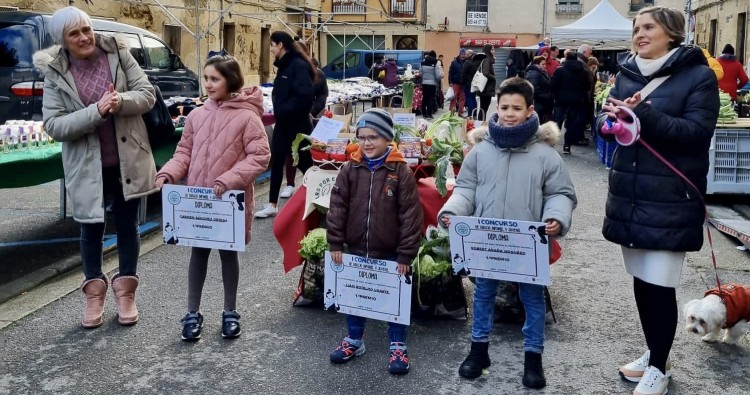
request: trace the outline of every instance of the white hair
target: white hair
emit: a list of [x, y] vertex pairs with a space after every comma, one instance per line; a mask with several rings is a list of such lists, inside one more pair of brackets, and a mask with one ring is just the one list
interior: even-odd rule
[[589, 50], [593, 50], [591, 46], [587, 44], [583, 44], [581, 45], [580, 45], [577, 51], [577, 52], [582, 54]]
[[68, 6], [57, 11], [53, 14], [49, 23], [49, 32], [54, 42], [64, 44], [63, 35], [66, 29], [82, 26], [91, 26], [92, 24], [91, 20], [88, 14], [79, 8], [72, 6]]

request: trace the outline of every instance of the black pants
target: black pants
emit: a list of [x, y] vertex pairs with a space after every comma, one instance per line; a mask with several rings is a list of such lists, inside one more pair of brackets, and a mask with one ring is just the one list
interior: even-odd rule
[[422, 105], [422, 109], [421, 109], [423, 117], [429, 117], [433, 116], [436, 110], [436, 95], [437, 89], [436, 85], [424, 85], [423, 83], [422, 88], [423, 94]]
[[[136, 276], [137, 264], [139, 255], [140, 239], [138, 217], [140, 199], [125, 201], [124, 198], [119, 167], [102, 169], [104, 207], [111, 207], [115, 220], [117, 240], [117, 250], [119, 261], [119, 274], [125, 276]], [[81, 230], [80, 247], [84, 274], [87, 280], [103, 277], [102, 269], [103, 253], [103, 238], [105, 231], [105, 222], [99, 223], [81, 223]]]
[[484, 121], [484, 120], [488, 119], [488, 111], [492, 100], [492, 96], [491, 95], [489, 96], [480, 96], [480, 107], [482, 110], [483, 114], [480, 115], [480, 119]]
[[565, 127], [564, 146], [570, 146], [580, 141], [584, 138], [584, 134], [585, 118], [588, 114], [585, 105], [571, 105], [567, 106], [555, 106], [553, 117], [559, 128], [562, 130], [564, 122]]
[[[271, 172], [269, 198], [269, 203], [277, 204], [281, 186], [285, 172], [285, 163], [287, 156], [291, 154], [291, 145], [292, 141], [282, 136], [277, 137], [276, 133], [274, 133], [271, 146]], [[299, 159], [297, 167], [303, 174], [313, 165], [310, 150], [299, 150]], [[310, 143], [305, 141], [301, 143], [299, 148], [303, 148]]]

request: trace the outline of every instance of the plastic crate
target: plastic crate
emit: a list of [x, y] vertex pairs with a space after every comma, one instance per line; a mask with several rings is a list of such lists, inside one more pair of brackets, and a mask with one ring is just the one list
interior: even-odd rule
[[600, 137], [596, 134], [596, 151], [600, 162], [604, 164], [608, 168], [612, 168], [612, 160], [616, 149], [619, 145], [615, 142], [609, 142]]
[[709, 170], [707, 178], [707, 193], [750, 194], [750, 129], [717, 129], [712, 140], [709, 155]]

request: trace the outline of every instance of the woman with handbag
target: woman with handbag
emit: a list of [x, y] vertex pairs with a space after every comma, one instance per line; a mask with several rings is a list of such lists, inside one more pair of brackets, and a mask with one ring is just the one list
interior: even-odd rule
[[127, 44], [119, 39], [95, 34], [89, 17], [83, 10], [70, 6], [53, 13], [49, 26], [53, 40], [59, 44], [34, 54], [34, 65], [45, 77], [43, 101], [43, 117], [46, 133], [63, 144], [62, 155], [66, 187], [73, 206], [74, 219], [81, 224], [80, 248], [85, 278], [81, 287], [86, 300], [82, 324], [86, 329], [101, 326], [109, 280], [102, 270], [103, 237], [105, 228], [105, 212], [113, 211], [116, 226], [119, 272], [110, 279], [117, 307], [118, 323], [125, 325], [135, 324], [139, 317], [135, 302], [135, 293], [140, 281], [136, 273], [140, 239], [138, 223], [139, 198], [158, 191], [154, 185], [155, 167], [147, 132], [142, 116], [153, 107], [155, 100], [153, 87], [127, 48]]
[[[631, 110], [641, 123], [641, 141], [631, 145], [618, 147], [613, 159], [603, 231], [605, 239], [621, 245], [626, 270], [633, 278], [635, 301], [648, 348], [641, 357], [621, 367], [619, 373], [623, 379], [639, 383], [633, 394], [666, 394], [671, 372], [669, 357], [678, 321], [676, 288], [679, 284], [686, 251], [698, 251], [702, 248], [705, 208], [702, 196], [706, 191], [710, 145], [719, 112], [718, 83], [715, 73], [710, 69], [700, 48], [680, 44], [685, 40], [685, 21], [682, 11], [660, 7], [642, 8], [634, 19], [632, 39], [634, 53], [621, 63], [615, 84], [598, 120], [596, 130], [600, 132], [605, 121], [626, 117], [623, 108]], [[663, 159], [653, 154], [640, 142], [647, 142]], [[667, 161], [689, 180], [689, 184], [675, 171], [667, 166]]]
[[[474, 62], [479, 65], [477, 72], [481, 74], [486, 80], [483, 87], [480, 86], [476, 93], [480, 99], [481, 114], [479, 115], [479, 119], [483, 121], [488, 117], [487, 112], [491, 103], [492, 99], [495, 94], [496, 84], [494, 69], [495, 57], [494, 59], [495, 50], [493, 46], [488, 44], [483, 47], [482, 52], [474, 56]], [[475, 89], [474, 85], [471, 89]]]

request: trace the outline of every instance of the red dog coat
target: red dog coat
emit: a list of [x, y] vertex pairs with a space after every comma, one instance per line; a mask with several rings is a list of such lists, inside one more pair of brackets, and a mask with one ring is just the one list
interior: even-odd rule
[[750, 321], [750, 286], [733, 284], [721, 285], [721, 294], [718, 288], [714, 288], [706, 292], [704, 296], [713, 295], [719, 296], [726, 306], [726, 322], [722, 328], [731, 328], [738, 322], [743, 319]]

